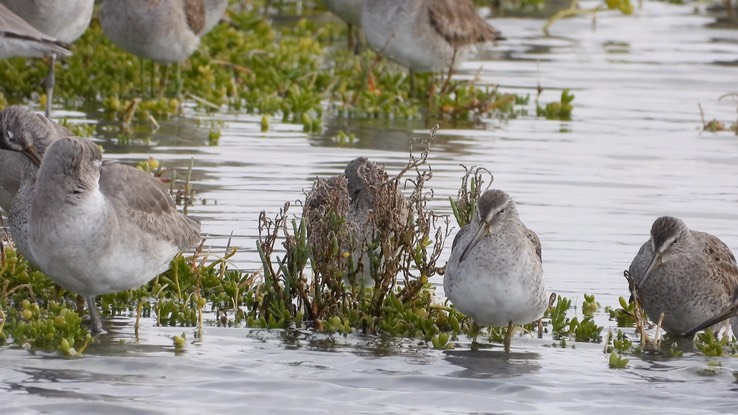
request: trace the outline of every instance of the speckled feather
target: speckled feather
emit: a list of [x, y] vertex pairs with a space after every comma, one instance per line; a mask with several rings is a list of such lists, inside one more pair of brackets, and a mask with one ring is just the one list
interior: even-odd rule
[[469, 53], [481, 47], [485, 47], [502, 38], [499, 32], [488, 25], [486, 21], [478, 15], [472, 0], [373, 0], [363, 2], [362, 15], [362, 27], [369, 45], [383, 55], [414, 71], [421, 72], [444, 70], [463, 61]]
[[[499, 190], [488, 190], [479, 200], [477, 212], [471, 223], [465, 226], [457, 233], [452, 246], [452, 251], [444, 278], [444, 288], [447, 296], [456, 307], [482, 325], [501, 325], [509, 322], [526, 323], [539, 318], [543, 313], [548, 303], [543, 285], [541, 245], [538, 236], [521, 222], [516, 208], [510, 196]], [[475, 246], [467, 248], [485, 220], [490, 219], [490, 213], [494, 213], [489, 221], [490, 227]], [[460, 259], [462, 252], [468, 251], [464, 260]]]
[[439, 35], [443, 37], [449, 44], [455, 47], [460, 47], [483, 43], [489, 43], [503, 39], [499, 31], [490, 26], [479, 16], [473, 2], [465, 0], [426, 0], [429, 20], [431, 25]]
[[[680, 219], [669, 217], [661, 217], [655, 221], [651, 231], [651, 238], [643, 244], [629, 267], [629, 271], [638, 287], [638, 297], [650, 319], [657, 319], [662, 311], [665, 315], [663, 328], [669, 332], [679, 334], [686, 332], [730, 307], [738, 289], [738, 267], [735, 257], [727, 246], [717, 237], [708, 233], [690, 230]], [[645, 284], [639, 285], [655, 251], [659, 249], [665, 244], [670, 244], [663, 252], [663, 263], [654, 270]], [[676, 244], [671, 243], [675, 236], [677, 240]]]

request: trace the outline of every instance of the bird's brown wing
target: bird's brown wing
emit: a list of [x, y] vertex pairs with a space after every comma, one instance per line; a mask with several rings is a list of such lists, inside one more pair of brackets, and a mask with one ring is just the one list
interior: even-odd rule
[[439, 35], [443, 37], [452, 47], [460, 47], [483, 43], [489, 43], [503, 39], [500, 33], [489, 25], [479, 16], [472, 0], [430, 0], [428, 6], [428, 16], [431, 25]]
[[542, 246], [540, 240], [538, 236], [535, 232], [531, 230], [526, 228], [527, 230], [527, 235], [528, 239], [532, 242], [535, 248], [536, 253], [540, 261], [541, 259], [542, 262]]

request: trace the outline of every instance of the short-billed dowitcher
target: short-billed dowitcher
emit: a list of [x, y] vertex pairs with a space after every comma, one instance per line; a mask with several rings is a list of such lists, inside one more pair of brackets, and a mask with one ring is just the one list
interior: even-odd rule
[[[349, 162], [345, 169], [344, 175], [318, 179], [306, 199], [304, 212], [311, 235], [313, 246], [322, 246], [330, 243], [330, 236], [337, 232], [326, 220], [326, 215], [331, 211], [345, 219], [338, 236], [343, 242], [342, 250], [350, 249], [349, 245], [354, 245], [351, 254], [355, 270], [361, 267], [360, 282], [373, 285], [373, 276], [381, 274], [384, 270], [384, 262], [387, 258], [381, 257], [379, 263], [373, 263], [366, 251], [377, 237], [392, 232], [400, 232], [406, 226], [410, 210], [408, 202], [395, 183], [381, 167], [365, 157], [359, 157]], [[397, 254], [383, 252], [378, 248], [374, 251], [380, 256]], [[394, 238], [395, 243], [399, 243], [399, 238]], [[323, 250], [329, 250], [329, 245]], [[379, 268], [373, 269], [377, 264]]]
[[63, 137], [53, 141], [43, 155], [31, 201], [27, 227], [27, 242], [36, 265], [63, 288], [85, 296], [90, 314], [93, 334], [102, 332], [102, 325], [95, 303], [94, 296], [138, 287], [165, 270], [174, 255], [200, 241], [200, 227], [197, 222], [179, 213], [165, 186], [151, 175], [129, 166], [102, 160], [101, 150], [90, 140], [73, 137]]
[[[73, 42], [83, 34], [89, 25], [93, 13], [94, 0], [70, 0], [66, 1], [50, 0], [0, 0], [2, 4], [29, 24], [39, 31], [56, 40], [68, 44]], [[70, 51], [55, 51], [51, 50], [44, 54], [50, 56], [49, 72], [44, 83], [47, 95], [46, 108], [46, 117], [50, 116], [51, 107], [55, 82], [55, 63], [57, 55], [68, 56]]]
[[507, 325], [508, 329], [504, 342], [505, 350], [509, 352], [514, 323], [529, 323], [542, 317], [549, 303], [543, 284], [542, 252], [540, 241], [536, 233], [526, 227], [520, 219], [515, 203], [508, 194], [500, 190], [488, 190], [480, 197], [475, 214], [471, 222], [460, 229], [453, 242], [452, 249], [444, 277], [444, 289], [447, 297], [458, 310], [474, 320], [475, 324], [496, 326]]
[[663, 216], [655, 220], [651, 228], [651, 238], [644, 243], [630, 265], [629, 272], [634, 280], [635, 295], [650, 318], [655, 319], [664, 314], [663, 327], [667, 332], [679, 335], [691, 334], [700, 329], [718, 322], [710, 322], [713, 318], [730, 309], [738, 289], [738, 268], [735, 257], [727, 246], [717, 237], [708, 233], [690, 230], [683, 221], [675, 217]]
[[160, 63], [179, 63], [186, 59], [198, 48], [201, 36], [208, 32], [221, 18], [228, 4], [227, 0], [117, 0], [104, 2], [100, 12], [101, 23], [106, 36], [115, 44], [122, 49], [137, 56]]
[[[28, 157], [36, 158], [38, 154], [42, 154], [53, 139], [63, 136], [73, 135], [70, 131], [53, 121], [39, 114], [24, 106], [10, 106], [0, 112], [0, 206], [6, 213], [10, 213], [13, 202], [20, 190], [23, 172], [28, 168], [35, 172], [36, 166], [40, 162], [40, 158], [36, 159], [37, 164], [35, 166]], [[25, 153], [27, 157], [20, 153]]]
[[72, 54], [66, 44], [54, 38], [43, 33], [36, 29], [1, 3], [0, 4], [0, 58], [19, 57], [40, 57], [50, 54], [58, 54], [66, 56]]
[[362, 27], [368, 43], [375, 50], [414, 72], [430, 72], [448, 69], [465, 59], [467, 54], [481, 46], [485, 46], [502, 39], [500, 33], [489, 25], [479, 16], [472, 0], [373, 0], [363, 2], [362, 17]]
[[41, 162], [41, 156], [52, 141], [61, 137], [73, 135], [69, 130], [44, 116], [33, 112], [30, 108], [22, 106], [11, 106], [0, 112], [0, 193], [3, 197], [11, 202], [9, 207], [4, 205], [3, 207], [9, 215], [9, 226], [15, 247], [33, 266], [38, 267], [28, 243], [28, 225], [31, 214], [31, 204], [36, 183], [35, 179], [38, 168]]

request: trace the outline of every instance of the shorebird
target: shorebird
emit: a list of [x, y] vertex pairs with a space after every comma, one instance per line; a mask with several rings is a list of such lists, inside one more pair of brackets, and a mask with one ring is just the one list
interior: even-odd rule
[[[24, 106], [11, 106], [0, 112], [0, 206], [6, 213], [10, 213], [13, 203], [21, 187], [23, 172], [30, 168], [32, 174], [36, 168], [29, 158], [37, 157], [45, 151], [51, 141], [59, 137], [73, 135], [68, 129]], [[33, 160], [40, 164], [40, 158]]]
[[[368, 286], [374, 283], [372, 276], [381, 274], [383, 263], [379, 264], [380, 268], [375, 270], [367, 252], [369, 245], [373, 243], [378, 232], [400, 231], [406, 227], [410, 209], [406, 198], [390, 179], [384, 169], [365, 157], [359, 157], [349, 162], [345, 169], [344, 175], [318, 179], [305, 201], [305, 214], [314, 244], [324, 245], [319, 241], [327, 241], [320, 232], [336, 232], [329, 224], [328, 229], [323, 228], [327, 212], [331, 209], [346, 220], [340, 231], [344, 244], [341, 249], [349, 249], [348, 245], [353, 245], [352, 257], [355, 270], [361, 265], [360, 282]], [[387, 256], [388, 253], [376, 252]]]
[[[529, 323], [542, 317], [549, 303], [543, 284], [542, 254], [540, 241], [536, 233], [526, 227], [520, 219], [513, 199], [506, 193], [500, 190], [487, 190], [479, 199], [476, 212], [471, 222], [460, 229], [454, 240], [444, 279], [444, 289], [447, 297], [457, 309], [472, 319], [475, 324], [495, 326], [507, 325], [508, 329], [504, 342], [505, 351], [509, 352], [514, 323]], [[476, 344], [476, 334], [473, 340]]]
[[369, 45], [379, 53], [393, 60], [414, 72], [432, 72], [449, 69], [465, 59], [468, 54], [479, 47], [488, 45], [503, 39], [498, 31], [486, 23], [478, 14], [472, 0], [372, 0], [363, 2], [361, 25]]
[[[13, 13], [21, 18], [31, 26], [49, 37], [65, 44], [70, 44], [80, 37], [86, 30], [89, 25], [93, 13], [94, 0], [70, 0], [66, 1], [50, 0], [0, 0], [3, 5]], [[47, 96], [46, 109], [46, 117], [50, 116], [51, 107], [55, 82], [55, 64], [57, 55], [66, 56], [72, 54], [65, 46], [64, 50], [48, 50], [41, 56], [46, 55], [50, 56], [49, 72], [44, 84]]]
[[[53, 140], [42, 157], [27, 211], [17, 213], [15, 202], [11, 216], [25, 214], [27, 218], [26, 243], [36, 266], [63, 288], [84, 295], [88, 304], [93, 334], [104, 331], [95, 303], [95, 295], [117, 292], [138, 287], [165, 270], [175, 254], [192, 246], [201, 240], [200, 225], [177, 211], [175, 204], [164, 185], [152, 176], [132, 167], [108, 161], [103, 162], [100, 150], [93, 141], [75, 137], [64, 137]], [[27, 143], [21, 143], [18, 147], [28, 149], [33, 148]], [[23, 175], [24, 183], [32, 179], [29, 175]]]
[[358, 29], [361, 27], [361, 18], [362, 6], [365, 0], [324, 0], [326, 7], [346, 23], [348, 27], [348, 45], [349, 49], [354, 49], [354, 45], [358, 47], [359, 41]]
[[66, 44], [58, 40], [39, 31], [6, 7], [0, 2], [0, 58], [19, 57], [40, 57], [50, 54], [59, 54], [67, 56], [71, 53]]
[[104, 1], [100, 13], [100, 20], [105, 34], [112, 42], [122, 49], [143, 59], [149, 59], [161, 64], [180, 63], [189, 57], [199, 46], [200, 38], [214, 27], [223, 15], [228, 5], [228, 0], [116, 0], [112, 1]]
[[41, 162], [41, 156], [52, 141], [61, 137], [73, 135], [69, 130], [46, 117], [23, 106], [11, 106], [0, 112], [0, 193], [3, 209], [8, 213], [10, 231], [16, 248], [34, 267], [39, 268], [28, 244], [28, 227], [32, 198], [34, 193], [36, 173]]
[[649, 240], [644, 243], [630, 265], [629, 272], [634, 280], [634, 297], [638, 299], [649, 317], [653, 319], [664, 313], [663, 327], [667, 332], [678, 335], [689, 335], [731, 317], [730, 309], [735, 307], [734, 299], [738, 293], [738, 268], [735, 257], [727, 246], [717, 237], [708, 233], [690, 230], [683, 221], [675, 217], [663, 216], [655, 220], [652, 226]]

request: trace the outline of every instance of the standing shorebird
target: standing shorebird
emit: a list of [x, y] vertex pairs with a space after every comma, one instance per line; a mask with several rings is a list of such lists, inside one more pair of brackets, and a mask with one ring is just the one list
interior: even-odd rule
[[381, 54], [408, 68], [412, 72], [432, 72], [449, 69], [465, 59], [468, 54], [480, 46], [488, 45], [503, 39], [498, 31], [486, 23], [477, 13], [475, 6], [471, 0], [372, 0], [363, 2], [361, 25], [370, 46]]
[[[680, 335], [691, 335], [695, 332], [730, 317], [730, 310], [738, 293], [738, 268], [735, 257], [727, 246], [718, 238], [708, 233], [690, 230], [682, 220], [674, 217], [664, 216], [655, 220], [652, 226], [650, 239], [644, 243], [630, 265], [629, 272], [635, 282], [634, 295], [639, 301], [650, 318], [655, 319], [664, 313], [663, 328], [670, 333]], [[715, 321], [715, 316], [722, 317]]]
[[[392, 239], [392, 243], [398, 244], [402, 243], [400, 235], [407, 226], [408, 217], [411, 213], [408, 201], [397, 187], [397, 183], [389, 178], [384, 169], [365, 157], [359, 157], [349, 162], [345, 169], [344, 175], [317, 179], [307, 196], [304, 206], [304, 214], [310, 234], [311, 244], [320, 254], [331, 251], [333, 238], [338, 238], [342, 245], [340, 249], [344, 251], [352, 249], [351, 256], [355, 271], [361, 266], [361, 273], [357, 275], [357, 281], [366, 285], [374, 284], [373, 275], [384, 275], [385, 263], [394, 252], [382, 252], [382, 248], [389, 247], [386, 243], [375, 249], [375, 254], [381, 256], [379, 262], [373, 262], [367, 252], [370, 245], [374, 244], [377, 237], [381, 239]], [[331, 212], [344, 219], [337, 231], [329, 216]], [[345, 282], [350, 282], [350, 278], [346, 278]], [[325, 258], [325, 263], [332, 259]]]
[[201, 241], [200, 225], [177, 211], [175, 204], [164, 185], [149, 174], [129, 166], [102, 160], [101, 151], [93, 141], [75, 137], [63, 137], [53, 141], [43, 156], [32, 193], [27, 228], [27, 243], [35, 263], [40, 269], [62, 287], [85, 296], [90, 314], [93, 334], [104, 330], [93, 298], [97, 295], [116, 292], [138, 287], [166, 269], [173, 256]]
[[543, 273], [540, 241], [536, 233], [526, 227], [520, 219], [514, 202], [508, 194], [500, 190], [488, 190], [479, 199], [476, 212], [471, 222], [460, 229], [454, 240], [444, 279], [445, 294], [458, 310], [473, 319], [475, 324], [495, 326], [508, 325], [508, 330], [504, 342], [505, 351], [509, 352], [514, 323], [528, 323], [542, 317], [549, 303], [543, 284]]
[[58, 54], [67, 56], [72, 54], [65, 43], [58, 40], [39, 31], [9, 9], [0, 2], [0, 58], [19, 57], [40, 57], [50, 54]]
[[[39, 31], [50, 37], [67, 44], [72, 43], [84, 33], [89, 25], [93, 13], [94, 0], [69, 0], [65, 1], [51, 0], [0, 0], [2, 4], [29, 24]], [[57, 55], [68, 56], [70, 51], [52, 51], [44, 54], [50, 56], [49, 72], [44, 83], [47, 97], [46, 106], [46, 117], [50, 116], [55, 80], [55, 64]]]
[[118, 47], [143, 59], [149, 59], [161, 64], [180, 63], [189, 57], [199, 46], [200, 38], [214, 27], [223, 15], [228, 5], [228, 0], [104, 0], [100, 13], [100, 19], [105, 34]]

